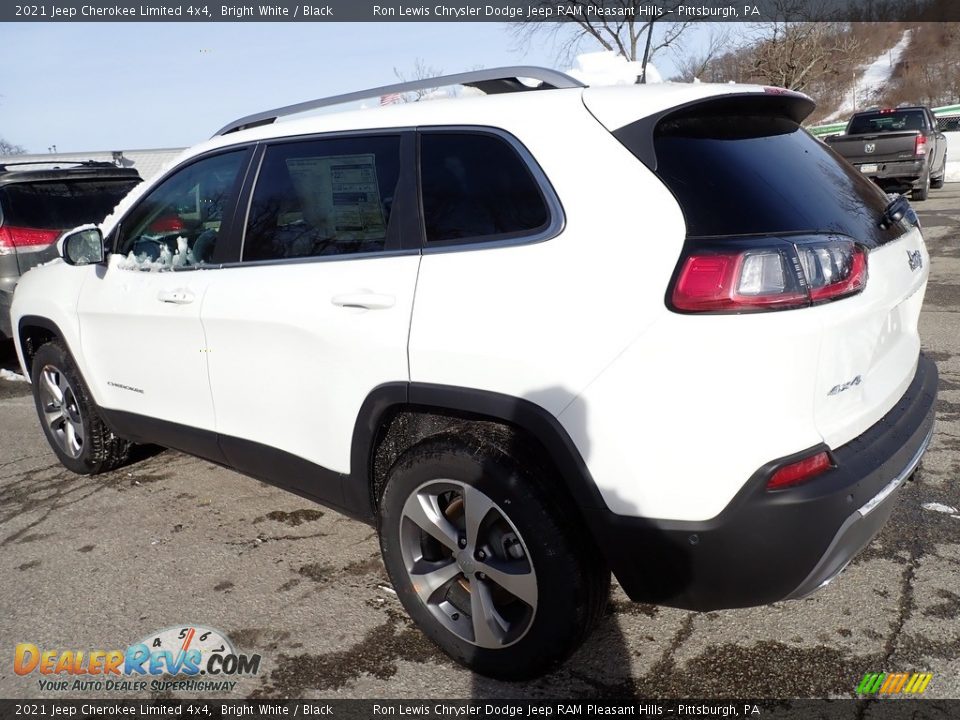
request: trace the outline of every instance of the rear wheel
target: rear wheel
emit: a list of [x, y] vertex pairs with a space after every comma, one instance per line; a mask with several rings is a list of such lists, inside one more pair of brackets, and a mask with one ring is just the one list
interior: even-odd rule
[[380, 538], [385, 565], [401, 602], [421, 629], [451, 657], [479, 673], [507, 680], [536, 676], [558, 665], [583, 642], [601, 614], [609, 591], [609, 573], [572, 510], [557, 500], [557, 488], [549, 488], [544, 471], [514, 458], [492, 443], [467, 436], [442, 436], [426, 440], [405, 453], [392, 467], [381, 503]]
[[931, 180], [929, 170], [928, 170], [921, 179], [921, 186], [912, 190], [911, 195], [911, 199], [917, 201], [922, 201], [928, 198], [930, 187], [931, 189]]
[[58, 341], [51, 341], [40, 347], [33, 359], [31, 377], [36, 408], [42, 428], [52, 449], [65, 467], [79, 474], [95, 474], [115, 468], [127, 460], [132, 444], [119, 438], [106, 428], [70, 355]]

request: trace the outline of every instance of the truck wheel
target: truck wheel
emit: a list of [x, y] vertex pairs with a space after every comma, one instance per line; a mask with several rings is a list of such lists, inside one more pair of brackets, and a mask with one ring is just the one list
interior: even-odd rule
[[573, 510], [558, 499], [557, 485], [535, 464], [521, 462], [489, 441], [467, 435], [431, 437], [405, 452], [391, 468], [380, 506], [379, 533], [384, 562], [400, 601], [424, 633], [454, 659], [482, 675], [511, 680], [535, 677], [558, 665], [582, 644], [603, 612], [609, 592], [610, 574]]
[[119, 438], [106, 428], [71, 356], [58, 341], [51, 341], [40, 347], [33, 359], [31, 379], [36, 408], [42, 428], [52, 449], [64, 466], [77, 474], [95, 474], [113, 469], [127, 460], [132, 443]]
[[922, 178], [922, 182], [921, 187], [912, 190], [911, 195], [911, 199], [917, 201], [922, 201], [928, 198], [931, 185], [931, 181], [929, 169]]
[[933, 189], [939, 189], [943, 187], [945, 180], [945, 167], [938, 177], [931, 178], [930, 183], [930, 187]]

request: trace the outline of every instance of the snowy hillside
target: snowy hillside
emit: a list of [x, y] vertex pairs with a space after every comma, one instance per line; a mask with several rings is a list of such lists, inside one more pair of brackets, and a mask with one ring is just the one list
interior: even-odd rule
[[913, 30], [906, 30], [895, 45], [880, 55], [871, 63], [864, 66], [863, 73], [857, 77], [844, 95], [844, 99], [838, 109], [823, 120], [824, 123], [839, 120], [844, 120], [857, 110], [870, 106], [878, 95], [883, 91], [902, 55], [910, 43]]

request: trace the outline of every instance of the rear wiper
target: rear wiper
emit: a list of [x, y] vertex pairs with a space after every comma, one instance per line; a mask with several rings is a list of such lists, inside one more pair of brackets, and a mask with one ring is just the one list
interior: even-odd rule
[[888, 198], [892, 198], [884, 210], [878, 223], [881, 229], [887, 229], [901, 220], [905, 220], [912, 225], [920, 228], [920, 221], [914, 210], [905, 195], [897, 194], [888, 194]]

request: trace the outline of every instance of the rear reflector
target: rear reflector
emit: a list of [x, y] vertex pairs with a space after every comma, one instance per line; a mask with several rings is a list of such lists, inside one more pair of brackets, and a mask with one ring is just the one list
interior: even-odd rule
[[791, 463], [780, 468], [776, 471], [767, 483], [767, 490], [778, 490], [799, 485], [815, 477], [832, 468], [833, 464], [827, 452], [822, 451], [807, 458]]
[[0, 253], [8, 254], [18, 248], [36, 247], [49, 245], [59, 237], [61, 230], [55, 230], [39, 229], [4, 226], [0, 228]]
[[777, 238], [694, 243], [685, 250], [669, 297], [673, 309], [684, 312], [750, 312], [804, 307], [845, 297], [862, 291], [867, 281], [867, 259], [865, 250], [851, 240], [838, 237], [829, 238], [804, 236], [792, 242]]

